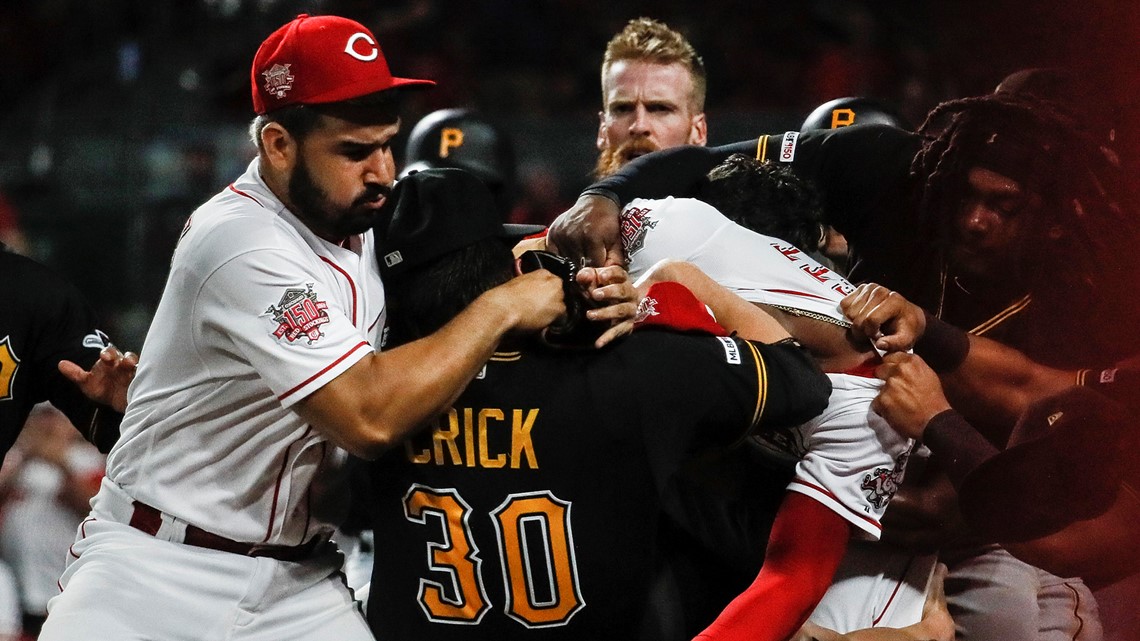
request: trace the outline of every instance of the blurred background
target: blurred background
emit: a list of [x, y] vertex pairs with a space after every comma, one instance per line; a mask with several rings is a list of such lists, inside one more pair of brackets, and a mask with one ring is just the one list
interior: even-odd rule
[[420, 116], [441, 107], [474, 107], [508, 127], [519, 155], [520, 190], [534, 217], [550, 221], [590, 181], [600, 100], [599, 69], [606, 41], [630, 19], [643, 15], [660, 19], [686, 34], [705, 59], [709, 75], [708, 102], [710, 145], [798, 127], [805, 115], [822, 102], [845, 95], [869, 96], [893, 103], [916, 125], [941, 100], [990, 91], [1004, 75], [1024, 67], [1066, 65], [1079, 67], [1102, 90], [1086, 97], [1119, 109], [1126, 144], [1133, 139], [1140, 23], [1135, 0], [1047, 1], [845, 0], [656, 2], [561, 0], [307, 0], [1, 0], [0, 5], [0, 239], [63, 272], [93, 300], [109, 333], [125, 348], [139, 350], [165, 278], [170, 253], [187, 214], [242, 171], [254, 152], [245, 130], [251, 118], [249, 66], [259, 41], [298, 13], [334, 13], [357, 19], [372, 28], [397, 75], [436, 79], [439, 87], [415, 97], [404, 131]]

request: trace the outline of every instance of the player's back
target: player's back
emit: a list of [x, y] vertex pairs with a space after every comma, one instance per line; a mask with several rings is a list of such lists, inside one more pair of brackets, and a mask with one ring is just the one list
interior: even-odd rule
[[735, 442], [752, 424], [767, 390], [758, 388], [757, 369], [766, 363], [742, 340], [647, 331], [636, 333], [617, 347], [601, 352], [533, 349], [498, 353], [437, 426], [374, 464], [376, 562], [370, 594], [370, 617], [379, 639], [544, 638], [639, 638], [644, 608], [658, 571], [657, 530], [662, 490], [678, 466], [702, 452]]

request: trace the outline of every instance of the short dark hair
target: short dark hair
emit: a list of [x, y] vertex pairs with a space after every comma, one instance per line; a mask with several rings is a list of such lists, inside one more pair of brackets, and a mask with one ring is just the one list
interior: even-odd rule
[[818, 192], [809, 181], [794, 174], [790, 167], [769, 162], [761, 162], [743, 154], [733, 154], [709, 172], [700, 187], [699, 198], [712, 205], [733, 221], [755, 232], [778, 238], [807, 251], [818, 250], [822, 238], [823, 224], [822, 201]]
[[399, 121], [403, 105], [402, 92], [398, 89], [390, 89], [335, 103], [314, 105], [294, 104], [255, 117], [250, 125], [249, 134], [257, 149], [262, 152], [261, 133], [269, 123], [276, 122], [286, 129], [295, 139], [302, 142], [318, 126], [322, 115], [328, 115], [366, 124], [381, 123], [385, 124]]
[[450, 252], [432, 261], [412, 268], [385, 281], [386, 302], [389, 308], [389, 332], [386, 345], [399, 345], [431, 334], [447, 323], [484, 292], [510, 280], [514, 274], [514, 259], [510, 247], [501, 238], [491, 237]]

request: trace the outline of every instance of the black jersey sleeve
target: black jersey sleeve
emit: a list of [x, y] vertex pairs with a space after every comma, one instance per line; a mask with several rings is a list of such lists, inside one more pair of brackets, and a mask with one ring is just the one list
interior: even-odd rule
[[[831, 390], [830, 382], [803, 347], [792, 341], [770, 344], [757, 343], [734, 337], [675, 336], [661, 332], [669, 338], [666, 348], [648, 351], [642, 358], [635, 384], [639, 389], [634, 393], [647, 400], [646, 414], [664, 419], [650, 422], [659, 426], [674, 425], [681, 433], [696, 425], [699, 437], [724, 444], [735, 442], [753, 430], [765, 426], [786, 426], [802, 423], [819, 414], [826, 406]], [[664, 436], [675, 442], [685, 442], [691, 435], [678, 433]]]
[[586, 189], [584, 193], [604, 193], [615, 198], [621, 206], [635, 198], [663, 198], [669, 196], [690, 196], [695, 191], [703, 177], [715, 166], [734, 153], [756, 154], [758, 142], [764, 139], [753, 140], [716, 147], [707, 147], [687, 145], [663, 150], [642, 156], [625, 165], [619, 172], [596, 182]]
[[[585, 192], [607, 194], [623, 205], [634, 198], [655, 198], [692, 196], [706, 174], [732, 153], [744, 153], [763, 161], [790, 163], [798, 174], [812, 180], [823, 194], [825, 217], [838, 231], [850, 237], [878, 234], [883, 227], [904, 224], [913, 217], [912, 211], [894, 201], [909, 189], [909, 168], [921, 145], [921, 137], [917, 134], [887, 125], [868, 124], [837, 129], [762, 135], [758, 138], [716, 147], [683, 146], [648, 154], [631, 162], [613, 175], [595, 182]], [[896, 220], [892, 213], [902, 213], [904, 220]]]
[[102, 348], [109, 344], [107, 338], [97, 327], [96, 315], [80, 292], [72, 285], [50, 270], [26, 258], [8, 255], [4, 259], [18, 280], [14, 284], [17, 290], [8, 311], [0, 316], [0, 334], [8, 334], [13, 353], [18, 359], [13, 365], [14, 373], [12, 390], [19, 412], [5, 417], [5, 429], [14, 439], [32, 405], [46, 401], [64, 413], [85, 438], [106, 453], [117, 439], [122, 415], [85, 397], [78, 387], [58, 371], [59, 360], [70, 360], [88, 370], [95, 363]]

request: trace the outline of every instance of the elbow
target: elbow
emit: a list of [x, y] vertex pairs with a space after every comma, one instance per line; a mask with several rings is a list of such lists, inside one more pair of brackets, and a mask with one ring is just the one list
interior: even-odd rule
[[821, 414], [827, 408], [832, 390], [831, 381], [816, 363], [810, 353], [796, 342], [782, 342], [772, 346], [777, 357], [774, 364], [779, 366], [778, 373], [784, 382], [783, 386], [790, 401], [786, 420], [790, 425], [803, 423]]
[[348, 423], [343, 423], [333, 428], [314, 424], [315, 428], [322, 432], [331, 441], [354, 456], [369, 461], [375, 460], [386, 453], [401, 441], [397, 430], [386, 429], [384, 421], [370, 420], [361, 417]]

